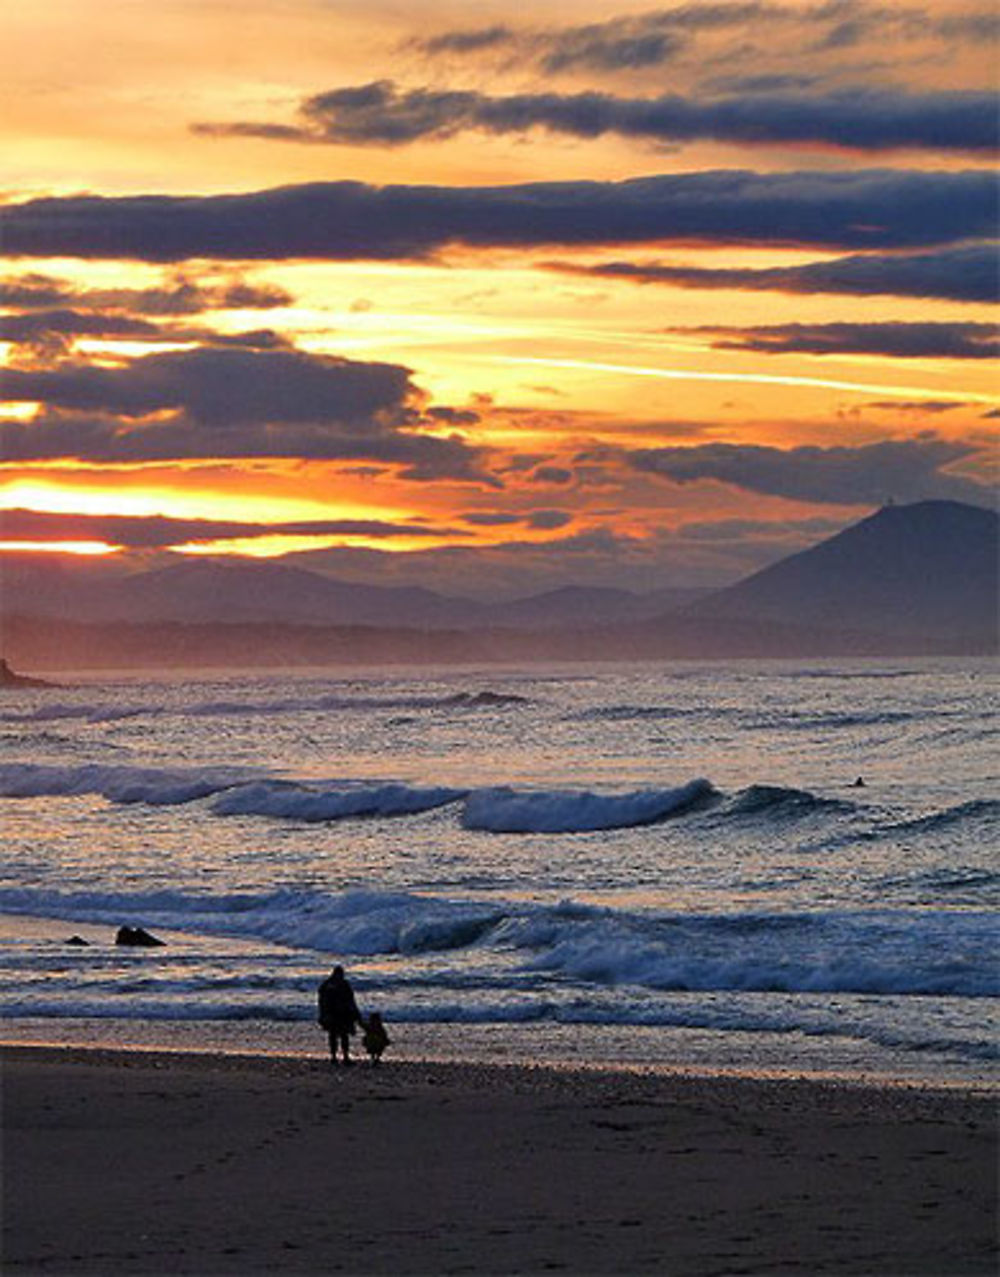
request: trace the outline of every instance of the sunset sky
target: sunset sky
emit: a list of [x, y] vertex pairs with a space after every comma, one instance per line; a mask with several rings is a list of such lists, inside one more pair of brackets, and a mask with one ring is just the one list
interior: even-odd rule
[[983, 0], [865, 3], [860, 0], [709, 0], [649, 7], [619, 0], [537, 0], [524, 6], [481, 0], [8, 0], [0, 12], [5, 176], [0, 198], [0, 354], [5, 365], [0, 425], [0, 544], [116, 554], [122, 564], [155, 564], [166, 551], [276, 555], [350, 579], [503, 597], [570, 583], [654, 587], [722, 584], [826, 537], [886, 502], [937, 497], [990, 504], [998, 452], [996, 6]]

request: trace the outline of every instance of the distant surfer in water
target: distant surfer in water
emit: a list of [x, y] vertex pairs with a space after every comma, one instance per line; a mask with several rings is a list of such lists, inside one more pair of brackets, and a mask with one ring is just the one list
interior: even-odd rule
[[863, 777], [858, 776], [851, 787], [858, 788], [866, 787]]

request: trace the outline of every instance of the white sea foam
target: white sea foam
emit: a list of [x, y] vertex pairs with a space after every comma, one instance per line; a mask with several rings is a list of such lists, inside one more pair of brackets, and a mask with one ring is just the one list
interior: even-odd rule
[[287, 889], [259, 895], [196, 896], [180, 892], [57, 892], [26, 889], [1, 889], [0, 909], [112, 925], [128, 920], [163, 929], [277, 942], [293, 949], [360, 956], [506, 952], [524, 975], [556, 974], [584, 986], [609, 988], [631, 986], [657, 990], [822, 992], [984, 997], [1000, 995], [1000, 973], [990, 961], [995, 935], [992, 914], [976, 911], [914, 915], [825, 913], [801, 915], [742, 913], [723, 915], [646, 913], [565, 903], [555, 906], [458, 900], [359, 889], [335, 894]]

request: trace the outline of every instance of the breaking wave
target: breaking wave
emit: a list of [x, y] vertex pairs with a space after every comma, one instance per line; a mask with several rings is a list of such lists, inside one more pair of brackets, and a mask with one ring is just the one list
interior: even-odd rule
[[590, 791], [535, 790], [517, 791], [507, 788], [464, 789], [445, 786], [419, 787], [392, 781], [350, 780], [305, 783], [262, 777], [245, 769], [191, 771], [91, 764], [75, 766], [16, 763], [0, 765], [0, 797], [21, 798], [99, 794], [114, 803], [181, 804], [215, 796], [208, 810], [216, 816], [257, 816], [315, 823], [357, 817], [413, 815], [463, 801], [462, 823], [465, 828], [492, 832], [569, 833], [639, 826], [689, 811], [713, 801], [717, 793], [709, 781], [700, 779], [674, 788], [644, 789], [622, 794], [603, 794]]
[[[302, 780], [278, 778], [249, 767], [222, 767], [202, 769], [138, 767], [112, 763], [62, 764], [12, 762], [0, 764], [0, 798], [21, 799], [99, 795], [113, 804], [182, 805], [210, 799], [204, 810], [214, 817], [256, 817], [307, 823], [330, 822], [347, 819], [410, 816], [454, 805], [463, 829], [498, 834], [571, 834], [645, 826], [672, 818], [707, 814], [712, 822], [739, 821], [785, 822], [813, 817], [835, 817], [861, 810], [848, 799], [826, 797], [792, 787], [758, 784], [725, 796], [708, 779], [699, 778], [674, 786], [640, 788], [626, 792], [486, 786], [473, 788], [444, 785], [416, 785], [385, 778]], [[849, 837], [867, 841], [961, 828], [992, 830], [1000, 816], [1000, 801], [979, 799], [911, 820], [849, 830]]]
[[461, 821], [466, 828], [506, 833], [563, 833], [602, 830], [650, 824], [691, 809], [712, 799], [717, 792], [708, 780], [698, 779], [676, 788], [643, 790], [622, 794], [600, 794], [589, 791], [516, 791], [505, 787], [473, 791], [466, 800]]
[[353, 817], [409, 815], [431, 810], [457, 801], [465, 796], [466, 790], [439, 787], [421, 788], [392, 782], [383, 784], [353, 783], [330, 788], [308, 789], [290, 783], [262, 781], [230, 789], [214, 800], [210, 809], [219, 816], [250, 815], [265, 816], [310, 822], [323, 822]]
[[[427, 958], [431, 965], [404, 969], [398, 979], [441, 995], [462, 988], [530, 989], [534, 976], [582, 991], [646, 990], [655, 992], [912, 995], [983, 997], [1000, 995], [1000, 973], [994, 960], [994, 918], [990, 911], [858, 912], [690, 914], [605, 908], [568, 902], [552, 905], [443, 899], [402, 892], [291, 890], [211, 896], [166, 890], [138, 893], [0, 889], [0, 910], [116, 926], [126, 920], [163, 931], [278, 943], [293, 950], [362, 959]], [[170, 945], [143, 955], [177, 970], [177, 958]], [[275, 961], [269, 953], [251, 965], [256, 978]]]
[[108, 764], [58, 765], [48, 764], [0, 763], [0, 797], [25, 798], [98, 794], [115, 803], [144, 803], [152, 805], [171, 805], [188, 803], [211, 795], [240, 782], [247, 774], [246, 769], [193, 770], [146, 768]]

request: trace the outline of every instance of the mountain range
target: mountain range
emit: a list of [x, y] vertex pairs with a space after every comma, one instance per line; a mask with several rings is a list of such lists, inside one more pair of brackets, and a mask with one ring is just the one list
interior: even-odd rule
[[165, 567], [124, 572], [113, 561], [68, 561], [68, 556], [7, 554], [0, 561], [0, 606], [5, 654], [20, 668], [125, 665], [290, 665], [395, 661], [485, 662], [498, 660], [841, 655], [993, 652], [997, 646], [1000, 519], [993, 511], [952, 502], [930, 501], [887, 507], [817, 545], [717, 591], [663, 589], [645, 595], [624, 590], [571, 586], [498, 604], [445, 595], [424, 588], [349, 583], [278, 560], [183, 557]]
[[655, 616], [685, 605], [706, 591], [665, 588], [645, 595], [619, 589], [570, 586], [495, 604], [444, 594], [420, 587], [384, 586], [348, 582], [279, 561], [233, 557], [224, 559], [184, 556], [167, 566], [123, 575], [111, 564], [90, 560], [80, 563], [54, 562], [52, 554], [8, 555], [0, 563], [0, 603], [4, 613], [101, 622], [173, 621], [189, 624], [223, 623], [274, 623], [338, 626], [389, 626], [418, 629], [461, 629], [503, 627], [537, 629], [611, 620], [632, 620]]

